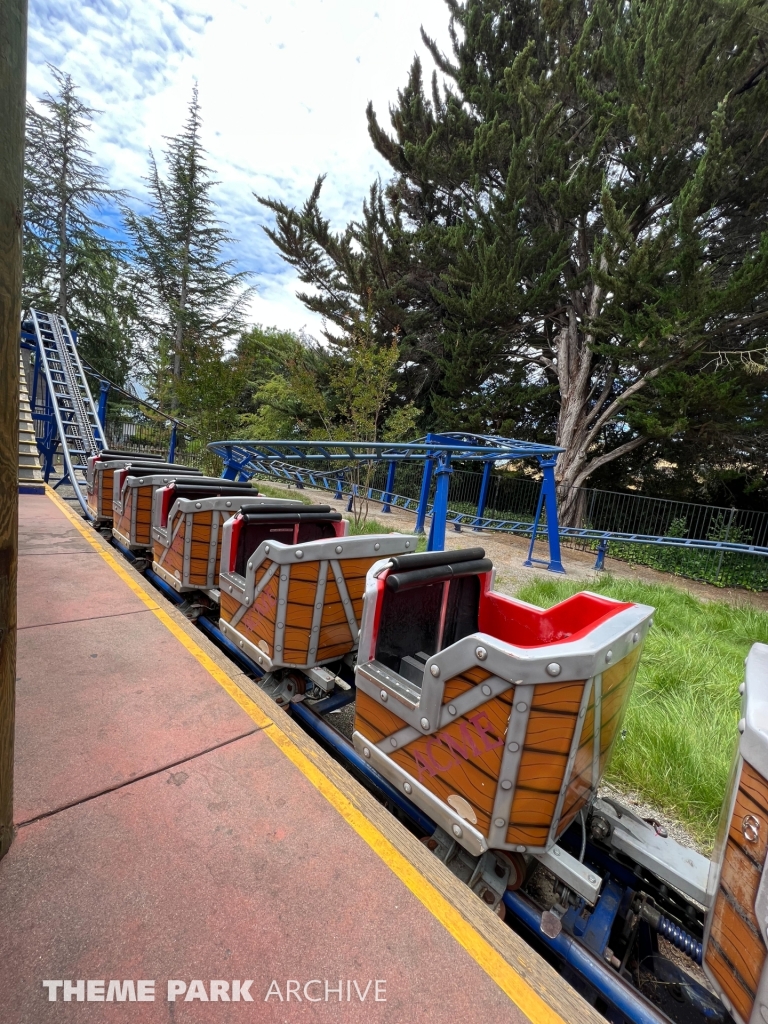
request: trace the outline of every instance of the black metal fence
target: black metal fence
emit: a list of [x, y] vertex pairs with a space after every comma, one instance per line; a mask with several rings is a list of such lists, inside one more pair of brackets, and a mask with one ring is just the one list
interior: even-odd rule
[[[589, 488], [578, 488], [576, 497], [577, 521], [570, 525], [583, 528], [656, 537], [674, 537], [725, 541], [768, 546], [768, 512], [744, 510]], [[721, 551], [662, 547], [651, 544], [610, 542], [609, 557], [720, 586], [738, 586], [757, 591], [768, 591], [768, 560], [763, 556]], [[533, 521], [540, 487], [538, 480], [495, 470], [491, 477], [485, 508], [487, 518]], [[448, 506], [452, 510], [471, 513], [478, 507], [482, 477], [480, 472], [456, 468], [451, 477]], [[406, 497], [419, 498], [423, 470], [416, 464], [398, 466], [394, 491]], [[564, 547], [585, 551], [596, 550], [597, 541], [563, 538]], [[383, 489], [386, 484], [387, 466], [379, 465], [375, 471], [372, 486]]]

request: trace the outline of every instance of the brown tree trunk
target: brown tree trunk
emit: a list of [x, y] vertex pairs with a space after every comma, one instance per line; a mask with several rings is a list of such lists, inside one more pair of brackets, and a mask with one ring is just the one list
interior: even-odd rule
[[641, 378], [620, 395], [611, 400], [615, 376], [614, 368], [607, 364], [598, 365], [598, 358], [592, 349], [593, 337], [581, 327], [577, 309], [583, 310], [581, 319], [587, 321], [599, 312], [601, 289], [593, 283], [586, 294], [573, 293], [567, 319], [561, 326], [555, 340], [556, 371], [560, 392], [560, 407], [556, 444], [566, 450], [559, 456], [556, 471], [559, 519], [563, 526], [580, 526], [581, 494], [579, 489], [596, 469], [618, 458], [644, 443], [647, 438], [638, 436], [612, 450], [590, 458], [589, 454], [599, 439], [603, 428], [616, 414], [629, 397], [641, 389], [654, 373]]
[[27, 0], [4, 0], [0, 6], [0, 858], [6, 853], [13, 839], [13, 784], [16, 654], [16, 589], [18, 538], [18, 387], [21, 275], [26, 63]]

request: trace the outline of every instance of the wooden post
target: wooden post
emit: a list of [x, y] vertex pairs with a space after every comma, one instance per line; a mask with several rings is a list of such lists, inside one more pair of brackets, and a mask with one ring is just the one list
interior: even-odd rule
[[18, 537], [18, 434], [19, 347], [22, 270], [22, 227], [26, 68], [27, 0], [3, 0], [0, 4], [0, 858], [6, 853], [13, 839], [13, 781], [16, 657], [16, 592]]

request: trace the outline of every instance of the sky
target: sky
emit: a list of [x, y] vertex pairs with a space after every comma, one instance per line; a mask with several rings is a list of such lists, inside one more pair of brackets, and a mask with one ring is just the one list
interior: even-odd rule
[[298, 205], [306, 198], [319, 174], [327, 174], [320, 208], [336, 230], [358, 215], [371, 183], [391, 170], [371, 147], [364, 110], [371, 99], [382, 123], [389, 125], [388, 108], [404, 85], [414, 55], [419, 53], [430, 76], [434, 65], [420, 38], [420, 25], [448, 51], [448, 11], [443, 0], [93, 0], [30, 0], [28, 93], [31, 100], [53, 88], [49, 63], [71, 74], [81, 100], [99, 111], [89, 140], [96, 160], [107, 172], [112, 187], [126, 189], [139, 207], [147, 199], [144, 182], [149, 148], [160, 155], [164, 136], [177, 134], [184, 122], [194, 83], [198, 84], [208, 162], [219, 184], [213, 192], [222, 222], [238, 242], [227, 255], [252, 276], [251, 322], [319, 335], [322, 323], [294, 295], [300, 283], [261, 228], [272, 216], [255, 201], [254, 192]]

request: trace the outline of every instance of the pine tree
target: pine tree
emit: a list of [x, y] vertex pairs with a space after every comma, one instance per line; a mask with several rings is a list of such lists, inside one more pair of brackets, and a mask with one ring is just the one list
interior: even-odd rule
[[355, 316], [372, 300], [380, 333], [400, 326], [403, 358], [429, 402], [426, 419], [444, 428], [494, 423], [494, 407], [511, 419], [518, 401], [523, 423], [564, 447], [557, 469], [566, 521], [576, 515], [576, 487], [640, 448], [686, 435], [691, 408], [715, 401], [718, 416], [740, 411], [743, 426], [758, 409], [743, 403], [744, 388], [713, 388], [711, 350], [736, 351], [763, 348], [768, 307], [768, 163], [763, 154], [768, 126], [768, 47], [763, 0], [729, 0], [705, 6], [693, 0], [466, 0], [449, 0], [453, 53], [448, 57], [423, 36], [447, 85], [426, 90], [418, 59], [391, 115], [391, 135], [368, 109], [371, 140], [395, 172], [386, 188], [375, 187], [361, 220], [334, 234], [319, 212], [319, 184], [301, 211], [267, 200], [276, 217], [272, 238], [317, 294], [304, 300], [337, 324]]
[[162, 405], [177, 412], [196, 416], [211, 407], [226, 371], [226, 342], [243, 330], [243, 307], [250, 293], [243, 286], [244, 273], [233, 273], [233, 261], [222, 259], [222, 249], [233, 241], [218, 221], [211, 192], [214, 185], [201, 142], [201, 121], [198, 92], [195, 86], [186, 123], [178, 136], [166, 138], [165, 177], [150, 151], [149, 187], [151, 211], [145, 215], [130, 211], [125, 215], [132, 238], [137, 301], [152, 389]]
[[78, 332], [81, 355], [98, 370], [122, 385], [131, 361], [131, 301], [126, 282], [124, 254], [120, 244], [107, 238], [105, 225], [95, 218], [100, 214], [115, 210], [123, 194], [109, 187], [105, 173], [95, 162], [86, 141], [96, 112], [80, 101], [70, 75], [50, 66], [57, 88], [55, 94], [45, 93], [36, 106], [28, 104], [25, 167], [24, 262], [23, 304], [60, 312]]

